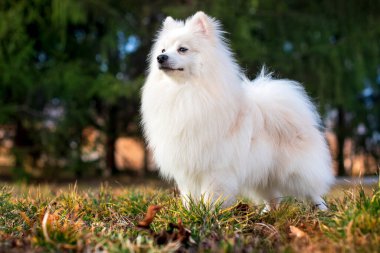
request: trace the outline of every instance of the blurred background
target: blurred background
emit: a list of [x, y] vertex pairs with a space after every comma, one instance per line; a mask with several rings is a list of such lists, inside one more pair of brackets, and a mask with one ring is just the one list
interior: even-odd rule
[[221, 1], [199, 0], [150, 1], [110, 0], [0, 0], [0, 178], [10, 180], [58, 180], [96, 178], [125, 174], [141, 178], [155, 173], [156, 169], [149, 152], [145, 147], [139, 124], [140, 89], [143, 84], [147, 67], [146, 59], [156, 32], [167, 15], [182, 20], [200, 9], [221, 21], [238, 61], [251, 80], [264, 64], [279, 77], [294, 79], [301, 82], [317, 104], [326, 128], [326, 134], [334, 159], [334, 168], [337, 175], [372, 175], [378, 173], [380, 157], [380, 0], [328, 0], [314, 1], [292, 0], [279, 1], [273, 0]]

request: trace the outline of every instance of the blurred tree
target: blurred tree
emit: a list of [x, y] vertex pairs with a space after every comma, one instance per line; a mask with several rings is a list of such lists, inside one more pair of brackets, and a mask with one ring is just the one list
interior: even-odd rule
[[[343, 145], [348, 136], [355, 137], [358, 125], [364, 123], [368, 131], [368, 137], [378, 134], [380, 130], [380, 126], [378, 110], [380, 101], [376, 97], [380, 92], [380, 2], [351, 0], [347, 1], [333, 1], [325, 0], [316, 2], [291, 0], [283, 1], [268, 0], [234, 1], [234, 5], [227, 0], [217, 2], [205, 1], [199, 5], [203, 8], [209, 10], [210, 14], [221, 19], [231, 41], [233, 47], [241, 64], [247, 71], [249, 75], [257, 71], [261, 64], [265, 63], [278, 74], [284, 77], [301, 81], [313, 97], [317, 97], [317, 101], [322, 112], [336, 108], [338, 113], [335, 126], [338, 143], [338, 175], [346, 175], [343, 160]], [[359, 99], [365, 90], [370, 93], [371, 104]]]
[[44, 175], [56, 176], [59, 169], [64, 167], [73, 170], [79, 175], [86, 167], [81, 160], [82, 129], [90, 124], [105, 133], [106, 139], [105, 174], [115, 173], [114, 154], [114, 144], [117, 137], [126, 134], [142, 134], [128, 126], [138, 124], [139, 90], [143, 82], [146, 68], [146, 58], [156, 31], [167, 14], [181, 19], [201, 9], [221, 20], [238, 60], [249, 76], [257, 72], [263, 63], [283, 76], [302, 81], [313, 97], [317, 97], [322, 111], [338, 108], [336, 129], [339, 146], [340, 174], [344, 174], [342, 150], [344, 141], [348, 135], [354, 135], [358, 125], [364, 123], [368, 130], [367, 136], [380, 131], [378, 99], [380, 78], [380, 30], [379, 1], [366, 0], [330, 1], [308, 2], [296, 0], [277, 1], [273, 0], [237, 0], [233, 2], [226, 0], [215, 1], [185, 0], [166, 1], [66, 0], [1, 0], [0, 8], [0, 124], [9, 123], [17, 126], [14, 151], [17, 158], [16, 174], [25, 174], [26, 164], [40, 167], [43, 160]]
[[[101, 1], [19, 0], [17, 1], [1, 1], [0, 6], [0, 65], [0, 88], [0, 122], [12, 122], [17, 125], [16, 138], [17, 170], [23, 172], [25, 167], [24, 161], [30, 161], [33, 167], [43, 157], [47, 157], [43, 167], [45, 176], [57, 175], [55, 171], [61, 167], [71, 168], [80, 173], [82, 165], [80, 158], [81, 131], [86, 125], [95, 125], [114, 141], [114, 132], [116, 127], [115, 108], [119, 109], [127, 99], [131, 104], [138, 104], [138, 91], [141, 84], [141, 79], [128, 80], [127, 73], [123, 73], [120, 67], [126, 61], [119, 56], [125, 45], [118, 45], [117, 33], [128, 37], [131, 33], [127, 21], [117, 5], [111, 4], [118, 1]], [[117, 122], [128, 124], [137, 115], [137, 105], [124, 120]], [[112, 170], [113, 162], [107, 162], [108, 168]]]

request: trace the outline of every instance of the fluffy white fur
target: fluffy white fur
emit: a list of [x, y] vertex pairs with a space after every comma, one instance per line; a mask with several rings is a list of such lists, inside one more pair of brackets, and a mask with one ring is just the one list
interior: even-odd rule
[[[255, 80], [250, 81], [243, 75], [223, 37], [219, 22], [200, 11], [183, 22], [167, 17], [158, 34], [150, 56], [150, 63], [149, 75], [142, 91], [142, 121], [146, 138], [162, 175], [175, 180], [186, 204], [187, 195], [199, 200], [202, 196], [215, 198], [224, 196], [226, 206], [232, 204], [238, 196], [264, 200], [268, 205], [283, 196], [294, 196], [302, 199], [309, 198], [322, 209], [326, 208], [321, 196], [327, 192], [333, 181], [330, 153], [323, 135], [320, 131], [320, 118], [314, 106], [300, 84], [294, 81], [282, 79], [277, 81], [262, 72]], [[162, 54], [168, 55], [168, 66], [174, 70], [160, 70], [156, 57]], [[187, 48], [187, 52], [178, 52], [179, 47]]]

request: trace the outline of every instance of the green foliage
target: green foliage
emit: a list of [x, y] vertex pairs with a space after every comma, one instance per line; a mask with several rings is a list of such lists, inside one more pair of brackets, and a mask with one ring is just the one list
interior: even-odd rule
[[[138, 123], [139, 93], [147, 68], [146, 59], [156, 32], [167, 14], [182, 20], [198, 10], [203, 10], [221, 21], [240, 64], [250, 77], [254, 77], [264, 63], [278, 76], [300, 80], [320, 105], [320, 111], [338, 107], [353, 114], [353, 119], [344, 135], [354, 135], [356, 126], [363, 122], [368, 129], [367, 136], [380, 129], [379, 98], [370, 106], [358, 99], [364, 88], [371, 88], [375, 95], [380, 93], [379, 83], [380, 35], [379, 2], [353, 0], [341, 2], [325, 0], [318, 2], [259, 0], [215, 1], [132, 1], [96, 0], [86, 1], [64, 0], [2, 0], [0, 6], [0, 124], [16, 125], [16, 145], [14, 152], [18, 156], [16, 168], [23, 171], [28, 166], [34, 167], [43, 156], [51, 157], [50, 162], [44, 165], [42, 176], [54, 175], [64, 167], [69, 167], [76, 171], [81, 171], [87, 168], [80, 159], [80, 145], [82, 141], [81, 133], [83, 128], [90, 125], [102, 131], [112, 141], [118, 136], [127, 134], [136, 135], [139, 131], [129, 132], [129, 125]], [[47, 108], [64, 109], [64, 113], [57, 119], [53, 119], [53, 128], [46, 128], [46, 122], [50, 117]], [[130, 51], [126, 51], [126, 43], [134, 37], [135, 43]], [[107, 160], [107, 167], [113, 166]], [[28, 173], [19, 171], [23, 176]]]
[[380, 226], [380, 192], [379, 188], [373, 190], [372, 194], [367, 194], [362, 187], [360, 187], [357, 194], [349, 190], [342, 201], [338, 201], [334, 203], [333, 214], [325, 221], [327, 226], [325, 229], [327, 234], [337, 242], [342, 244], [345, 243], [348, 247], [355, 246], [358, 250], [371, 251], [377, 251], [380, 246], [379, 242]]
[[[42, 157], [50, 157], [42, 167], [44, 177], [51, 177], [59, 168], [66, 167], [76, 170], [81, 170], [80, 151], [82, 128], [91, 125], [106, 133], [110, 131], [109, 125], [116, 124], [109, 115], [111, 106], [122, 110], [121, 99], [127, 100], [132, 104], [139, 104], [139, 89], [142, 83], [140, 76], [133, 79], [116, 77], [121, 65], [125, 65], [125, 59], [120, 59], [117, 38], [117, 32], [129, 33], [129, 24], [123, 17], [123, 13], [117, 5], [111, 5], [111, 1], [59, 1], [39, 0], [27, 1], [20, 0], [16, 1], [3, 1], [0, 6], [0, 70], [0, 124], [16, 124], [16, 146], [14, 150], [18, 162], [15, 176], [28, 175], [21, 171], [27, 166], [35, 166]], [[136, 120], [132, 117], [126, 119], [124, 125], [118, 133], [126, 131], [128, 123]], [[51, 115], [56, 110], [61, 110], [61, 114], [57, 116]], [[137, 114], [138, 107], [134, 106], [133, 113]], [[100, 13], [98, 7], [103, 7]]]

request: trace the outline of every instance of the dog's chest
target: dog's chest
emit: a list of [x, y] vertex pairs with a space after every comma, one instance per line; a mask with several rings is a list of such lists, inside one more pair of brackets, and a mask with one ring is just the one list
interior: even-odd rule
[[164, 128], [173, 135], [183, 134], [187, 135], [192, 133], [196, 134], [199, 130], [211, 127], [212, 129], [217, 124], [218, 120], [216, 113], [218, 109], [216, 106], [217, 103], [205, 93], [192, 87], [163, 87], [161, 90], [156, 92], [156, 96], [152, 97], [148, 108], [150, 117], [153, 122], [155, 122], [156, 127]]

